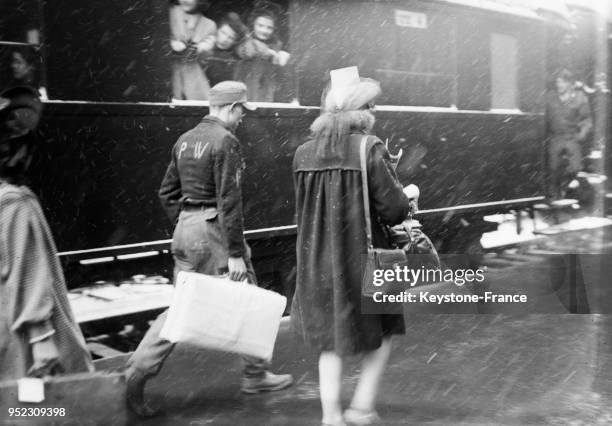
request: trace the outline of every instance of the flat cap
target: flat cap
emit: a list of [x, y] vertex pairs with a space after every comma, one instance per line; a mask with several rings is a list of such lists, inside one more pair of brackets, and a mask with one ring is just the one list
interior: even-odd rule
[[236, 81], [222, 81], [211, 88], [209, 94], [209, 102], [211, 106], [220, 106], [238, 103], [242, 104], [245, 108], [252, 111], [256, 109], [256, 107], [247, 102], [247, 88], [244, 83]]

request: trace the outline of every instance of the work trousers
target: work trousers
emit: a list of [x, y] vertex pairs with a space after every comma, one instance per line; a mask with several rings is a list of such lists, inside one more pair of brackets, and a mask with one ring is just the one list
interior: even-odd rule
[[582, 155], [580, 146], [576, 136], [570, 135], [556, 135], [549, 141], [548, 150], [549, 156], [548, 160], [549, 172], [549, 196], [556, 198], [563, 197], [565, 188], [582, 168]]
[[[223, 235], [215, 208], [200, 208], [181, 212], [174, 232], [172, 244], [172, 251], [175, 263], [174, 273], [175, 281], [179, 271], [197, 272], [209, 275], [220, 275], [228, 272], [228, 253], [222, 239]], [[137, 373], [145, 377], [151, 377], [157, 375], [167, 357], [173, 350], [174, 344], [158, 336], [164, 324], [167, 314], [167, 310], [158, 316], [128, 362], [126, 367], [135, 369]], [[244, 376], [251, 378], [262, 377], [269, 366], [265, 360], [249, 356], [242, 356]], [[245, 254], [244, 258], [247, 268], [249, 283], [256, 284], [256, 278], [250, 256], [250, 249], [245, 241]]]

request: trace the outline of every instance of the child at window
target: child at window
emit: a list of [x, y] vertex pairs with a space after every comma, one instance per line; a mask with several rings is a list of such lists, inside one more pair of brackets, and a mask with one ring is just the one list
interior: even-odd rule
[[172, 70], [173, 99], [185, 99], [204, 100], [208, 99], [208, 93], [210, 86], [209, 82], [198, 60], [201, 55], [211, 51], [214, 47], [217, 28], [215, 22], [203, 15], [202, 11], [207, 4], [199, 0], [174, 0], [170, 8], [170, 25], [171, 33], [170, 44], [175, 57]]
[[278, 83], [277, 68], [286, 66], [290, 57], [288, 52], [281, 50], [282, 44], [276, 34], [278, 18], [281, 11], [279, 6], [273, 3], [265, 2], [258, 2], [250, 17], [251, 27], [251, 32], [239, 46], [236, 51], [242, 60], [237, 64], [236, 79], [246, 83], [248, 90], [248, 99], [254, 101], [273, 102]]
[[240, 59], [237, 54], [235, 48], [243, 39], [247, 31], [246, 27], [242, 22], [238, 14], [234, 12], [230, 12], [223, 17], [218, 26], [215, 45], [213, 49], [203, 62], [203, 67], [210, 83], [211, 87], [224, 80], [234, 80], [236, 64]]

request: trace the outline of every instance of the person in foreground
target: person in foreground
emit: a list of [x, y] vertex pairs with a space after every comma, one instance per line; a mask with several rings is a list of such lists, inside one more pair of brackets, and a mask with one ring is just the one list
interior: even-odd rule
[[25, 87], [16, 87], [3, 92], [0, 97], [0, 381], [18, 379], [28, 376], [36, 377], [60, 373], [93, 372], [93, 364], [81, 332], [70, 307], [64, 278], [53, 237], [37, 197], [24, 183], [35, 141], [34, 131], [39, 120], [42, 106], [34, 89]]
[[[296, 150], [293, 166], [297, 214], [297, 285], [292, 306], [292, 328], [310, 345], [320, 351], [319, 366], [320, 393], [323, 425], [373, 424], [379, 420], [374, 406], [380, 380], [391, 352], [391, 335], [405, 333], [403, 315], [366, 315], [361, 313], [362, 292], [361, 285], [363, 264], [367, 250], [359, 150], [362, 138], [367, 135], [367, 167], [373, 242], [375, 247], [389, 247], [381, 223], [391, 225], [402, 222], [411, 210], [411, 204], [396, 176], [389, 153], [380, 139], [370, 133], [374, 125], [373, 104], [380, 91], [379, 82], [359, 77], [355, 67], [349, 67], [336, 82], [332, 73], [332, 83], [322, 96], [322, 113], [311, 125], [311, 139]], [[343, 414], [340, 401], [343, 357], [359, 354], [363, 357], [360, 377], [349, 408]]]
[[[234, 133], [244, 114], [244, 109], [254, 109], [247, 101], [247, 88], [242, 82], [224, 81], [212, 87], [210, 93], [210, 113], [195, 127], [181, 136], [172, 149], [172, 157], [161, 185], [159, 196], [172, 222], [176, 223], [172, 243], [172, 251], [175, 263], [175, 278], [179, 271], [196, 272], [211, 275], [229, 274], [229, 278], [236, 281], [247, 279], [252, 285], [257, 283], [250, 257], [250, 250], [243, 236], [243, 223], [241, 177], [243, 166], [240, 144]], [[159, 336], [167, 315], [166, 311], [157, 318], [128, 362], [126, 374], [128, 382], [127, 396], [128, 407], [137, 414], [143, 416], [155, 415], [156, 410], [144, 403], [144, 388], [147, 380], [158, 373], [174, 345]], [[291, 375], [276, 375], [269, 372], [267, 362], [258, 358], [243, 356], [244, 367], [243, 371], [242, 392], [251, 394], [284, 389], [294, 383]]]

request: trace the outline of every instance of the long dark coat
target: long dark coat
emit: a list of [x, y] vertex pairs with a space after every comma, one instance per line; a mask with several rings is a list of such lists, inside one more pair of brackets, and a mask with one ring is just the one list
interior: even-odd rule
[[[294, 178], [296, 197], [298, 234], [297, 239], [297, 285], [292, 307], [292, 327], [308, 344], [321, 351], [333, 350], [340, 355], [350, 355], [379, 348], [383, 336], [395, 333], [405, 333], [402, 315], [366, 315], [361, 313], [361, 280], [363, 264], [367, 250], [359, 151], [362, 135], [351, 135], [339, 159], [322, 159], [315, 155], [317, 141], [312, 140], [299, 147], [294, 158]], [[379, 139], [368, 135], [367, 152], [367, 164], [374, 246], [388, 247], [387, 240], [379, 221], [389, 225], [401, 222], [409, 213], [409, 201], [405, 195], [392, 167], [388, 151]]]

